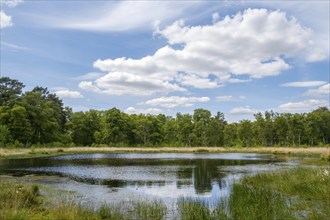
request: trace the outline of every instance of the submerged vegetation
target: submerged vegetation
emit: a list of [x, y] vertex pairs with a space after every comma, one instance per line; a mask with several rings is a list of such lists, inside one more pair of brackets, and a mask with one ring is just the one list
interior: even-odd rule
[[122, 147], [127, 146], [135, 147], [142, 146], [169, 146], [173, 147], [206, 146], [219, 146], [229, 147], [238, 146], [244, 147], [261, 146], [325, 146], [330, 144], [330, 110], [326, 107], [321, 107], [309, 113], [298, 114], [284, 113], [278, 113], [271, 111], [255, 114], [255, 121], [243, 120], [238, 123], [228, 123], [223, 113], [219, 111], [213, 116], [207, 109], [196, 109], [192, 115], [177, 113], [176, 117], [172, 117], [161, 114], [157, 115], [131, 114], [131, 115], [114, 108], [105, 111], [91, 110], [84, 112], [72, 112], [71, 108], [63, 106], [62, 100], [54, 94], [50, 93], [47, 88], [37, 86], [31, 91], [21, 92], [24, 87], [23, 83], [3, 76], [0, 80], [0, 147], [38, 147], [42, 146], [53, 147], [93, 146], [97, 147], [108, 146]]
[[[246, 177], [241, 181], [234, 184], [229, 198], [219, 198], [220, 203], [211, 209], [207, 204], [195, 199], [185, 198], [178, 199], [176, 218], [184, 220], [216, 219], [327, 219], [330, 215], [330, 179], [329, 168], [295, 168], [289, 170], [271, 173], [264, 173], [253, 176]], [[51, 205], [46, 205], [50, 202], [40, 193], [38, 185], [31, 185], [14, 182], [0, 181], [0, 219], [165, 219], [167, 215], [167, 209], [165, 204], [160, 201], [133, 201], [120, 205], [115, 205], [103, 204], [97, 209], [87, 206], [83, 206], [76, 202], [58, 202]]]

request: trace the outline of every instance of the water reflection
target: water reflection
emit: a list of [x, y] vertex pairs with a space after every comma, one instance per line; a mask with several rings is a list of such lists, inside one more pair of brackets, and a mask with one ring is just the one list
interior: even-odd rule
[[[153, 154], [135, 154], [85, 154], [60, 156], [43, 158], [15, 159], [0, 160], [0, 173], [4, 174], [19, 175], [27, 175], [27, 174], [56, 176], [68, 178], [76, 184], [88, 184], [90, 189], [94, 186], [102, 186], [109, 189], [102, 199], [113, 198], [115, 195], [125, 193], [141, 195], [153, 196], [170, 199], [176, 199], [181, 196], [197, 197], [207, 201], [211, 201], [218, 200], [220, 195], [228, 195], [229, 187], [233, 180], [239, 178], [242, 173], [258, 169], [255, 167], [263, 167], [267, 166], [267, 170], [272, 164], [280, 162], [269, 156], [261, 156], [257, 154], [180, 154], [173, 153]], [[81, 187], [77, 187], [73, 190], [79, 191]], [[90, 192], [80, 192], [87, 195]]]

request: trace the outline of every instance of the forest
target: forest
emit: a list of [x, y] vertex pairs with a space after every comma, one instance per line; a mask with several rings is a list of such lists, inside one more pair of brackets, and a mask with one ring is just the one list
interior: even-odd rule
[[319, 107], [310, 113], [279, 113], [271, 111], [260, 112], [254, 115], [255, 120], [243, 120], [233, 123], [228, 123], [223, 113], [219, 111], [215, 116], [207, 109], [195, 109], [193, 115], [177, 113], [175, 117], [160, 114], [156, 115], [144, 114], [127, 114], [114, 107], [106, 111], [92, 110], [84, 112], [73, 112], [71, 108], [64, 106], [63, 102], [57, 95], [52, 93], [46, 88], [37, 86], [31, 91], [23, 92], [24, 84], [8, 77], [0, 77], [0, 147], [20, 147], [43, 146], [55, 147], [76, 146], [173, 146], [181, 147], [196, 146], [252, 147], [259, 146], [322, 146], [329, 145], [330, 127], [330, 112], [328, 107]]

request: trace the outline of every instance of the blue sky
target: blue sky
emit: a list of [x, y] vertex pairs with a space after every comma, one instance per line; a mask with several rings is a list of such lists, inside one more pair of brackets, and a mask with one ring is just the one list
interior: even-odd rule
[[72, 107], [74, 111], [84, 111], [94, 109], [104, 110], [116, 107], [128, 113], [145, 113], [173, 115], [177, 112], [192, 113], [195, 108], [207, 108], [214, 114], [218, 111], [224, 112], [227, 120], [232, 122], [244, 119], [253, 119], [253, 114], [259, 111], [273, 110], [279, 112], [308, 112], [320, 106], [329, 106], [329, 1], [189, 1], [65, 1], [1, 0], [1, 63], [0, 74], [24, 82], [28, 91], [38, 85], [47, 88], [63, 99], [65, 105]]

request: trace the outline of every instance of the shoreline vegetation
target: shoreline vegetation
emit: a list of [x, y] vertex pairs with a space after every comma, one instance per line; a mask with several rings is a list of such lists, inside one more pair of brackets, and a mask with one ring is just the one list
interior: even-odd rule
[[325, 161], [330, 161], [330, 147], [251, 147], [247, 148], [239, 147], [71, 147], [65, 148], [51, 147], [29, 148], [0, 148], [0, 158], [25, 158], [34, 157], [53, 156], [67, 154], [90, 153], [252, 153], [271, 154], [278, 155], [301, 156], [318, 157]]
[[[228, 220], [237, 219], [327, 219], [330, 215], [330, 174], [330, 164], [329, 147], [292, 148], [276, 147], [235, 148], [205, 147], [174, 148], [170, 147], [138, 147], [134, 148], [118, 147], [76, 147], [72, 148], [0, 148], [0, 159], [21, 158], [83, 153], [160, 153], [164, 152], [187, 153], [265, 153], [280, 157], [296, 157], [301, 159], [300, 164], [305, 166], [285, 170], [259, 174], [252, 176], [245, 177], [233, 185], [231, 194], [227, 200], [219, 199], [220, 203], [211, 209], [204, 203], [196, 199], [183, 197], [175, 204], [178, 213], [171, 213], [176, 219], [189, 220], [209, 219], [220, 219]], [[168, 211], [166, 206], [161, 200], [133, 201], [121, 205], [109, 204], [104, 204], [99, 207], [94, 207], [93, 204], [81, 205], [78, 200], [65, 201], [67, 192], [57, 189], [51, 189], [52, 195], [57, 194], [58, 200], [52, 201], [44, 186], [21, 181], [14, 177], [0, 176], [0, 219], [100, 219], [168, 219]]]
[[[263, 173], [252, 176], [246, 177], [233, 185], [231, 194], [228, 200], [223, 200], [211, 210], [205, 203], [195, 199], [182, 197], [176, 204], [177, 211], [175, 219], [189, 220], [210, 219], [222, 219], [227, 220], [238, 219], [327, 219], [330, 215], [330, 190], [328, 187], [330, 183], [329, 167], [314, 167], [304, 168], [300, 167], [278, 172]], [[0, 178], [0, 219], [167, 219], [167, 209], [163, 202], [158, 200], [138, 201], [133, 201], [120, 205], [104, 204], [97, 208], [90, 205], [81, 205], [79, 202], [60, 200], [56, 202], [50, 200], [42, 186], [17, 181], [14, 177]], [[65, 197], [65, 193], [58, 190], [59, 196]]]

